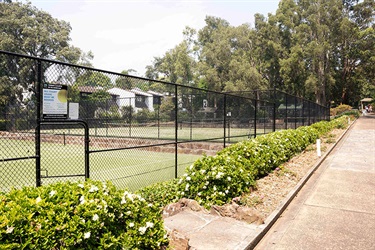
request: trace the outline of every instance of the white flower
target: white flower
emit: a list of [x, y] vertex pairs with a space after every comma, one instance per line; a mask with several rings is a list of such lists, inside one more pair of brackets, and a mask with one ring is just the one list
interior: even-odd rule
[[85, 223], [85, 219], [82, 219], [81, 222], [84, 223]]
[[203, 185], [203, 189], [206, 189], [208, 187], [204, 186]]
[[201, 192], [197, 192], [199, 193], [196, 195], [201, 196]]
[[122, 196], [121, 204], [125, 204], [126, 202], [125, 198], [123, 197]]
[[186, 184], [185, 189], [185, 191], [188, 191], [189, 189], [189, 184]]
[[191, 179], [191, 177], [187, 176], [186, 179], [188, 181], [192, 180]]
[[194, 165], [193, 164], [189, 166], [191, 167], [189, 167], [191, 171], [192, 168], [193, 170]]
[[229, 190], [225, 190], [225, 193], [228, 194], [229, 192]]
[[78, 184], [78, 188], [79, 187], [83, 189], [84, 187], [84, 185], [82, 184]]
[[148, 207], [152, 207], [153, 205], [154, 204], [150, 203], [149, 202]]
[[14, 228], [13, 226], [9, 227], [7, 226], [6, 234], [7, 233], [8, 234], [13, 232]]
[[87, 232], [85, 233], [84, 234], [84, 239], [86, 239], [90, 238], [91, 234], [91, 232]]
[[82, 195], [79, 200], [80, 200], [80, 204], [84, 204], [85, 202], [84, 196]]
[[95, 213], [92, 219], [93, 221], [97, 221], [99, 218], [100, 217], [96, 214]]
[[131, 228], [134, 227], [134, 223], [130, 222], [132, 223], [129, 223], [129, 227]]
[[231, 177], [229, 175], [227, 178], [228, 181], [231, 181]]
[[216, 186], [214, 186], [213, 189], [215, 192], [217, 190]]
[[203, 174], [207, 171], [203, 169], [199, 171], [202, 173], [200, 174]]
[[139, 230], [140, 234], [142, 235], [146, 232], [147, 228], [148, 227], [140, 227]]
[[224, 174], [225, 173], [219, 172], [218, 173], [216, 176], [216, 179], [220, 179]]
[[146, 226], [147, 228], [151, 228], [155, 225], [151, 222], [146, 222]]
[[127, 211], [126, 213], [127, 215], [131, 215], [133, 213], [131, 211]]
[[37, 197], [36, 199], [36, 203], [38, 203], [42, 200], [41, 197]]
[[94, 185], [93, 184], [89, 190], [90, 193], [91, 191], [91, 193], [99, 190], [97, 186]]
[[51, 197], [57, 193], [55, 190], [53, 190], [49, 193], [50, 197]]

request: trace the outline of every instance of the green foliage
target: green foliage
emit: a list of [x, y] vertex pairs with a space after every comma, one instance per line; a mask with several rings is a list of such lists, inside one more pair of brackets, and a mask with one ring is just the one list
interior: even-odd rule
[[28, 129], [28, 120], [24, 119], [17, 119], [16, 122], [16, 130], [23, 130]]
[[336, 116], [336, 118], [343, 116], [351, 117], [351, 118], [355, 119], [359, 117], [361, 113], [357, 110], [349, 110], [351, 111], [346, 111], [342, 113], [341, 114]]
[[165, 97], [162, 102], [160, 106], [160, 117], [161, 119], [166, 121], [170, 121], [174, 120], [175, 114], [175, 107], [174, 98], [170, 97]]
[[206, 156], [194, 162], [179, 179], [175, 187], [175, 181], [156, 184], [138, 191], [142, 194], [146, 196], [148, 200], [164, 206], [183, 197], [194, 199], [207, 208], [214, 204], [221, 205], [226, 203], [248, 191], [256, 185], [256, 180], [266, 175], [272, 171], [278, 168], [282, 170], [280, 174], [290, 173], [285, 169], [279, 167], [290, 159], [296, 154], [302, 152], [318, 138], [334, 128], [344, 128], [348, 126], [347, 121], [348, 117], [344, 116], [329, 122], [325, 121], [317, 123], [311, 126], [300, 127], [294, 130], [283, 130], [268, 134], [252, 139], [234, 144], [218, 152], [217, 156]]
[[121, 114], [122, 118], [126, 121], [124, 122], [130, 123], [132, 119], [132, 117], [135, 111], [134, 110], [133, 106], [129, 105], [130, 106], [122, 106], [120, 109]]
[[133, 115], [135, 120], [139, 123], [146, 123], [154, 118], [154, 113], [147, 109], [144, 109], [140, 110], [136, 113]]
[[[71, 27], [69, 23], [64, 21], [53, 18], [49, 13], [36, 8], [29, 2], [23, 3], [19, 1], [0, 1], [0, 28], [2, 32], [0, 34], [0, 50], [8, 51], [22, 54], [50, 59], [55, 59], [65, 62], [89, 65], [92, 58], [91, 53], [85, 54], [80, 49], [69, 44]], [[21, 87], [28, 89], [28, 85], [36, 82], [36, 74], [35, 61], [28, 59], [17, 59], [11, 58], [5, 59], [1, 58], [0, 63], [0, 109], [4, 101], [19, 102], [22, 98], [22, 91]], [[43, 63], [42, 68], [43, 72], [47, 71], [48, 67], [53, 64], [47, 63]]]
[[344, 104], [340, 104], [340, 105], [334, 108], [331, 108], [330, 111], [330, 115], [333, 116], [339, 115], [344, 112], [347, 111], [351, 110], [352, 108], [351, 106]]
[[105, 74], [100, 72], [94, 71], [86, 71], [86, 72], [79, 76], [76, 80], [76, 84], [79, 86], [90, 86], [99, 87], [108, 88], [112, 87], [111, 79]]
[[8, 120], [4, 120], [0, 119], [0, 131], [5, 131], [6, 130], [6, 126], [9, 121]]
[[178, 193], [177, 179], [173, 179], [168, 181], [158, 183], [144, 187], [136, 191], [137, 194], [139, 194], [149, 202], [153, 202], [155, 206], [163, 207], [171, 203], [177, 202], [179, 198]]
[[222, 154], [224, 155], [208, 156], [198, 160], [186, 170], [186, 172], [180, 179], [178, 183], [179, 196], [194, 199], [206, 207], [208, 207], [214, 204], [222, 205], [230, 201], [234, 197], [248, 191], [250, 187], [255, 185], [255, 180], [250, 171], [245, 171], [245, 166], [241, 163], [241, 158], [237, 158]]
[[83, 183], [57, 183], [37, 188], [31, 187], [26, 187], [20, 190], [12, 190], [6, 194], [0, 194], [0, 249], [159, 249], [168, 243], [162, 221], [160, 209], [156, 206], [147, 202], [140, 196], [121, 190], [116, 189], [113, 184], [89, 180]]

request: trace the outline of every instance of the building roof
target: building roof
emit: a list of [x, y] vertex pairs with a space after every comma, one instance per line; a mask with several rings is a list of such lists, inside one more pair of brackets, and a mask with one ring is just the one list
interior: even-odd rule
[[130, 91], [137, 95], [152, 97], [153, 95], [149, 93], [145, 92], [138, 88], [135, 88]]
[[164, 94], [149, 90], [149, 91], [146, 92], [154, 96], [159, 96], [160, 97], [164, 96]]
[[86, 86], [78, 86], [78, 89], [80, 93], [93, 93], [103, 89], [102, 87]]
[[121, 97], [119, 98], [124, 97], [135, 97], [135, 94], [133, 92], [118, 88], [114, 87], [116, 88], [112, 88], [108, 90], [108, 93], [112, 94], [110, 95], [115, 95]]

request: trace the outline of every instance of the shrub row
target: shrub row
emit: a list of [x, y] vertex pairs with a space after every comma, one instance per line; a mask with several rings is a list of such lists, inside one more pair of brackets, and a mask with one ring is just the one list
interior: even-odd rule
[[0, 194], [0, 249], [159, 249], [168, 243], [159, 207], [149, 203], [143, 197], [124, 191], [118, 190], [110, 183], [95, 182], [90, 180], [83, 183], [58, 183], [36, 188], [26, 187], [20, 190], [13, 190], [6, 194]]
[[194, 199], [207, 208], [214, 204], [221, 205], [246, 192], [256, 184], [256, 180], [266, 175], [296, 154], [301, 152], [309, 145], [315, 142], [317, 138], [325, 134], [335, 128], [343, 128], [347, 126], [347, 117], [343, 117], [330, 121], [321, 121], [310, 126], [300, 127], [294, 130], [283, 130], [268, 134], [232, 145], [222, 150], [216, 156], [205, 156], [187, 168], [185, 174], [177, 181], [177, 188], [174, 181], [170, 181], [158, 184], [137, 191], [154, 201], [163, 206], [175, 201], [183, 197]]
[[340, 114], [346, 111], [348, 111], [352, 109], [352, 107], [348, 105], [344, 104], [342, 104], [334, 108], [331, 108], [330, 110], [330, 114], [331, 116], [335, 116]]

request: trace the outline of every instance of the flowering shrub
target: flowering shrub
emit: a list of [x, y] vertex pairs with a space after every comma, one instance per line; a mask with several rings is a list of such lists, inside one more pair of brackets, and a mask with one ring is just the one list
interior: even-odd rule
[[141, 196], [124, 191], [118, 190], [110, 183], [102, 183], [89, 180], [83, 183], [57, 183], [37, 188], [27, 187], [20, 190], [12, 190], [6, 194], [0, 194], [0, 249], [7, 249], [129, 249], [159, 249], [168, 242], [161, 217], [160, 209], [152, 204], [147, 203]]
[[233, 198], [241, 195], [255, 185], [255, 180], [267, 174], [288, 160], [294, 155], [303, 151], [309, 145], [322, 135], [325, 134], [334, 128], [340, 128], [347, 125], [347, 118], [343, 117], [330, 122], [326, 121], [319, 122], [308, 127], [303, 127], [293, 130], [283, 130], [261, 136], [232, 145], [222, 150], [215, 156], [204, 157], [198, 160], [186, 170], [186, 173], [178, 180], [178, 196], [194, 199], [206, 207], [208, 207], [214, 204], [221, 205], [228, 202]]
[[159, 207], [163, 207], [171, 203], [177, 202], [179, 199], [178, 191], [177, 186], [177, 179], [173, 179], [167, 181], [158, 183], [144, 187], [136, 191], [137, 194], [139, 194], [148, 201], [153, 203], [154, 205]]
[[199, 203], [207, 207], [213, 204], [221, 205], [229, 201], [237, 195], [248, 191], [250, 186], [254, 186], [255, 183], [250, 171], [245, 171], [244, 167], [239, 158], [236, 158], [224, 155], [219, 155], [215, 156], [206, 156], [201, 159], [199, 159], [187, 169], [186, 173], [180, 178], [178, 184], [179, 196], [194, 199]]
[[330, 110], [330, 114], [331, 116], [335, 116], [340, 114], [346, 111], [348, 111], [352, 109], [352, 107], [348, 105], [342, 104], [334, 108], [331, 108]]

